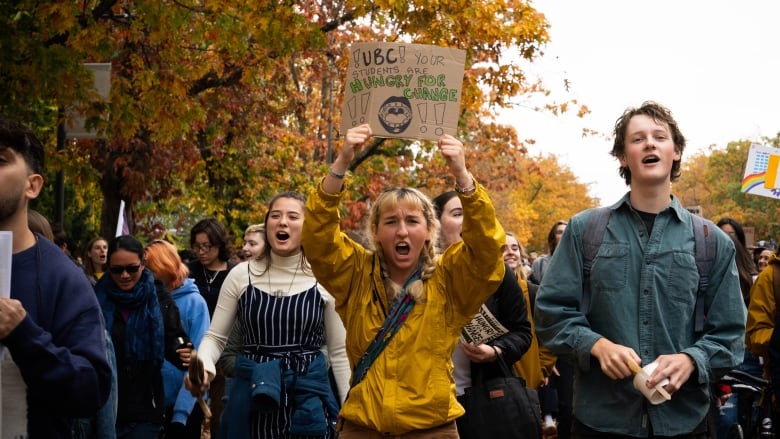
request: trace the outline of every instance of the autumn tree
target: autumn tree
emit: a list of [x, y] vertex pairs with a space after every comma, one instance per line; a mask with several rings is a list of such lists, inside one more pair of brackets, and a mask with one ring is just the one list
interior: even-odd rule
[[[709, 155], [707, 151], [702, 151], [692, 155], [684, 155], [681, 167], [681, 178], [673, 184], [673, 192], [679, 199], [683, 206], [696, 206], [700, 205], [709, 197], [711, 190], [707, 183], [707, 168], [709, 159]], [[709, 213], [706, 209], [705, 214]]]
[[581, 211], [598, 205], [597, 201], [588, 194], [588, 185], [579, 182], [568, 167], [560, 165], [554, 155], [540, 156], [533, 158], [524, 158], [521, 171], [525, 176], [525, 185], [512, 188], [508, 191], [508, 203], [497, 202], [499, 218], [506, 229], [515, 233], [519, 240], [531, 251], [545, 253], [547, 236], [550, 229], [558, 220], [568, 221], [570, 217]]
[[[516, 169], [526, 151], [513, 129], [495, 124], [495, 111], [519, 96], [546, 92], [541, 83], [528, 81], [518, 62], [504, 62], [510, 56], [533, 62], [548, 39], [546, 19], [526, 1], [490, 0], [485, 2], [384, 0], [365, 2], [298, 1], [292, 2], [198, 0], [194, 1], [111, 0], [34, 2], [30, 0], [0, 4], [0, 42], [6, 50], [0, 54], [0, 74], [4, 78], [0, 110], [41, 129], [56, 170], [64, 170], [72, 185], [77, 175], [85, 185], [100, 188], [100, 234], [112, 235], [120, 200], [126, 200], [141, 231], [153, 216], [172, 217], [182, 227], [205, 216], [217, 216], [238, 236], [247, 224], [262, 221], [266, 199], [282, 190], [307, 191], [324, 172], [337, 149], [342, 89], [351, 41], [401, 41], [459, 47], [467, 52], [458, 134], [484, 166], [474, 174], [494, 190], [524, 183]], [[434, 191], [449, 184], [430, 143], [377, 139], [350, 167], [356, 173], [372, 177], [356, 179], [348, 198], [358, 204], [388, 184], [411, 184]], [[75, 106], [88, 116], [89, 125], [101, 134], [99, 140], [68, 142], [68, 148], [55, 152], [55, 126], [69, 123], [62, 110]], [[94, 94], [84, 62], [109, 62], [112, 66], [111, 94], [107, 103]], [[549, 103], [544, 110], [559, 112], [584, 109], [573, 102]], [[350, 206], [350, 212], [361, 214], [361, 206]]]

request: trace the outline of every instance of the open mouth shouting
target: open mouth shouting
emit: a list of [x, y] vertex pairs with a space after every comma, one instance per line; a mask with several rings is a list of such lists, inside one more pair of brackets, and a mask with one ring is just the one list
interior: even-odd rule
[[401, 242], [396, 244], [395, 249], [396, 253], [401, 256], [408, 256], [411, 250], [411, 248], [409, 244], [405, 242]]
[[280, 244], [283, 244], [289, 241], [290, 238], [290, 234], [284, 231], [278, 231], [275, 235], [275, 236], [277, 240]]
[[644, 157], [642, 160], [642, 164], [654, 164], [660, 162], [660, 158], [656, 155], [651, 155]]

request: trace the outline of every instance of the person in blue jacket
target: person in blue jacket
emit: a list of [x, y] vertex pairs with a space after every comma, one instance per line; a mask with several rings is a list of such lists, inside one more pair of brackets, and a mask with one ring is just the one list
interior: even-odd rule
[[[176, 247], [166, 240], [155, 240], [146, 246], [145, 253], [146, 264], [156, 279], [162, 282], [169, 290], [179, 310], [184, 328], [194, 345], [198, 345], [209, 327], [210, 320], [208, 307], [193, 279], [189, 277], [189, 269], [181, 260]], [[183, 385], [185, 373], [166, 359], [162, 369], [164, 383], [166, 415], [165, 426], [165, 439], [186, 438], [199, 439], [201, 435], [201, 425], [204, 419], [203, 411], [196, 403], [196, 399]]]
[[[2, 363], [2, 386], [0, 390], [4, 400], [14, 402], [2, 407], [2, 437], [51, 438], [70, 438], [74, 419], [93, 416], [107, 400], [111, 386], [111, 368], [107, 360], [104, 321], [92, 288], [81, 268], [75, 265], [55, 244], [29, 230], [27, 214], [29, 202], [38, 196], [43, 186], [44, 148], [28, 127], [0, 115], [0, 231], [11, 232], [11, 252], [0, 255], [0, 261], [10, 261], [10, 297], [0, 297], [0, 343], [4, 346], [0, 359]], [[0, 285], [4, 284], [9, 273], [0, 272]]]

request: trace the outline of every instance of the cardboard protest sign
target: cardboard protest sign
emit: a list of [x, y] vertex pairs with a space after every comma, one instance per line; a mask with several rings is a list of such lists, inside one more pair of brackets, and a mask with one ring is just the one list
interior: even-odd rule
[[759, 195], [775, 199], [780, 199], [780, 174], [779, 170], [780, 160], [780, 149], [765, 146], [757, 144], [754, 144], [750, 147], [741, 189], [743, 193]]
[[357, 43], [352, 46], [350, 62], [347, 74], [341, 126], [342, 136], [349, 128], [366, 123], [370, 124], [375, 137], [384, 137], [429, 140], [436, 140], [444, 133], [455, 135], [458, 121], [465, 60], [465, 51], [457, 49], [428, 45], [396, 43], [373, 42], [369, 43]]

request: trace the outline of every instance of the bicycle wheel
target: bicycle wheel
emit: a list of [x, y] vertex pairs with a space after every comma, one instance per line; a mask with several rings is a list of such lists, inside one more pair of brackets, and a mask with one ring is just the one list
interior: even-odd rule
[[727, 435], [727, 439], [744, 439], [744, 435], [743, 430], [741, 425], [737, 423], [734, 423], [729, 429]]

